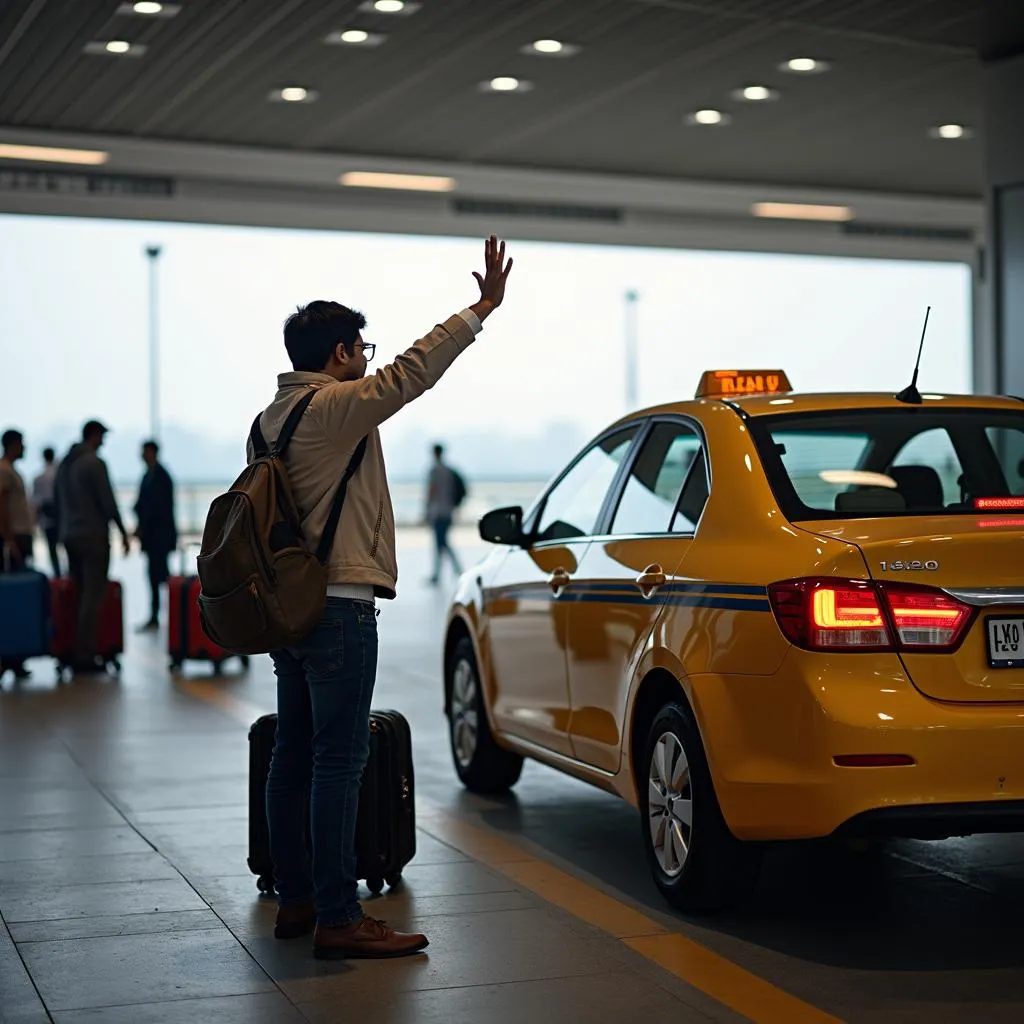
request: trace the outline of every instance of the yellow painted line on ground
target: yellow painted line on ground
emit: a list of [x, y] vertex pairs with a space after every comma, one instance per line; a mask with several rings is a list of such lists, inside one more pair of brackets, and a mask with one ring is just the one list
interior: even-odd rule
[[[523, 888], [624, 943], [630, 949], [725, 1006], [757, 1024], [843, 1024], [840, 1020], [784, 991], [684, 935], [673, 932], [636, 909], [536, 856], [489, 828], [469, 822], [464, 816], [421, 796], [417, 797], [417, 824], [424, 832], [511, 879]], [[177, 684], [181, 691], [220, 709], [247, 727], [267, 710], [223, 691], [216, 683], [184, 679]]]
[[[637, 953], [756, 1024], [843, 1024], [840, 1020], [782, 990], [681, 933], [672, 932], [643, 913], [494, 834], [493, 830], [466, 822], [464, 818], [422, 798], [417, 798], [427, 812], [420, 826], [426, 832], [512, 879], [517, 884], [621, 941]], [[494, 844], [499, 856], [491, 860], [488, 855], [489, 844]]]

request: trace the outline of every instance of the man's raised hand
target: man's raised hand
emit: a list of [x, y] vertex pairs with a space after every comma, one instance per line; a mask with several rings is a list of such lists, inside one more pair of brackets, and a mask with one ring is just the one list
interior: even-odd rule
[[485, 242], [485, 270], [483, 276], [478, 272], [473, 272], [480, 289], [480, 301], [472, 307], [481, 319], [494, 309], [501, 305], [504, 298], [506, 282], [513, 263], [512, 259], [505, 260], [505, 241], [499, 242], [496, 236], [492, 235]]

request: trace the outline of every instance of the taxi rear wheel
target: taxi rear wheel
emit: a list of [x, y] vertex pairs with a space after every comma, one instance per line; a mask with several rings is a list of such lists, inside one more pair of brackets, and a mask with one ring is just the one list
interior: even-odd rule
[[448, 693], [449, 738], [454, 766], [462, 783], [473, 792], [492, 794], [508, 790], [519, 780], [524, 758], [498, 747], [490, 730], [479, 673], [472, 644], [468, 637], [463, 637], [456, 645], [448, 664], [446, 682]]
[[730, 907], [749, 894], [756, 881], [760, 859], [757, 847], [738, 841], [730, 832], [720, 811], [698, 729], [688, 706], [672, 701], [657, 714], [647, 737], [641, 781], [641, 824], [645, 847], [654, 879], [665, 898], [676, 908], [691, 912], [708, 912]]

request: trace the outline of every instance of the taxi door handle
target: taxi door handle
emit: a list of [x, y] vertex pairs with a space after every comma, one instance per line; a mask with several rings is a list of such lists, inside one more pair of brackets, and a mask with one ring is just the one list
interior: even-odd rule
[[571, 582], [571, 577], [567, 571], [562, 567], [558, 567], [552, 573], [549, 578], [549, 586], [557, 598], [561, 593]]
[[650, 598], [658, 589], [666, 584], [667, 580], [666, 574], [660, 565], [655, 564], [649, 566], [636, 578], [635, 582], [644, 598]]

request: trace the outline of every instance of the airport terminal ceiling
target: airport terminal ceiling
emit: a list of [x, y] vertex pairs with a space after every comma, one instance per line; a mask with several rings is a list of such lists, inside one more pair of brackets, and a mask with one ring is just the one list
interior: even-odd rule
[[[497, 230], [514, 237], [568, 241], [973, 261], [984, 239], [982, 66], [979, 58], [1005, 56], [1024, 36], [1024, 17], [999, 0], [642, 0], [242, 0], [150, 2], [111, 0], [10, 0], [0, 7], [0, 146], [38, 145], [103, 150], [105, 166], [73, 169], [9, 158], [0, 162], [0, 211], [460, 235]], [[450, 184], [447, 192], [338, 187], [343, 175], [354, 172], [419, 174]], [[758, 216], [761, 204], [819, 204], [840, 210], [825, 221]], [[56, 185], [32, 172], [63, 172]], [[107, 179], [94, 187], [81, 184], [85, 174]]]
[[[378, 13], [373, 3], [272, 0], [166, 3], [160, 16], [121, 15], [118, 0], [9, 0], [0, 11], [0, 126], [287, 149], [648, 176], [975, 196], [982, 185], [978, 139], [947, 146], [928, 136], [930, 129], [949, 122], [981, 129], [979, 52], [986, 30], [1005, 40], [1009, 27], [986, 28], [981, 4], [956, 0], [424, 0], [396, 14]], [[317, 93], [315, 102], [268, 103], [270, 91], [292, 85]], [[498, 96], [478, 88], [495, 77], [515, 77], [532, 89]], [[702, 109], [721, 110], [732, 122], [724, 126], [687, 126], [686, 116]], [[794, 57], [828, 62], [826, 74], [779, 70]], [[733, 91], [757, 85], [779, 93], [775, 101], [734, 99]], [[115, 40], [132, 45], [126, 54], [85, 53], [86, 44]], [[568, 45], [559, 54], [522, 52], [527, 44], [548, 38]], [[365, 42], [329, 44], [326, 38], [346, 30], [368, 33]]]

